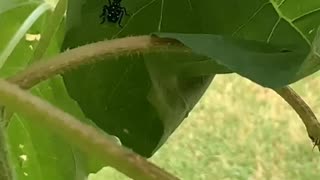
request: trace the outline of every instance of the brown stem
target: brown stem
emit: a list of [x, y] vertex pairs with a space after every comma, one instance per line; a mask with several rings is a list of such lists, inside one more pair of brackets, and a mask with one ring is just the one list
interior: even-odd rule
[[299, 116], [303, 122], [306, 128], [308, 134], [310, 138], [314, 143], [315, 146], [318, 146], [319, 151], [320, 149], [320, 124], [317, 118], [311, 109], [305, 101], [292, 89], [288, 86], [285, 87], [273, 90], [275, 91], [294, 109]]
[[0, 79], [0, 95], [1, 103], [6, 107], [27, 117], [36, 123], [50, 129], [70, 142], [76, 145], [80, 148], [88, 153], [96, 155], [107, 164], [113, 167], [131, 178], [138, 180], [177, 180], [177, 178], [151, 163], [144, 158], [116, 143], [113, 138], [105, 134], [91, 126], [83, 123], [79, 120], [38, 97], [28, 92], [23, 90], [16, 85]]
[[[147, 36], [142, 36], [138, 37], [129, 37], [121, 39], [99, 42], [79, 47], [62, 53], [52, 58], [47, 59], [34, 64], [20, 73], [12, 77], [8, 78], [9, 82], [17, 84], [20, 88], [29, 89], [40, 82], [58, 74], [63, 73], [69, 70], [74, 69], [81, 65], [92, 63], [113, 58], [120, 55], [126, 55], [132, 53], [140, 53], [164, 51], [165, 52], [181, 51], [185, 52], [190, 51], [175, 40], [163, 39]], [[69, 136], [77, 136], [77, 139], [80, 140], [81, 148], [86, 148], [91, 153], [92, 147], [96, 147], [95, 150], [108, 164], [132, 178], [136, 179], [165, 180], [176, 180], [177, 178], [154, 165], [135, 153], [121, 147], [117, 144], [107, 138], [103, 134], [99, 134], [95, 128], [81, 123], [73, 117], [65, 113], [42, 101], [38, 100], [34, 97], [28, 100], [23, 98], [30, 96], [25, 94], [16, 98], [16, 102], [23, 101], [30, 104], [28, 106], [33, 108], [29, 111], [38, 111], [38, 113], [46, 112], [47, 115], [52, 118], [52, 121], [47, 120], [43, 123], [51, 123], [49, 127], [55, 129], [65, 129]], [[25, 93], [13, 86], [0, 81], [0, 82], [13, 89], [11, 92], [16, 91], [20, 93]], [[6, 91], [5, 93], [10, 93], [10, 91]], [[5, 104], [9, 107], [11, 105]], [[72, 139], [75, 141], [76, 137]]]
[[61, 74], [69, 70], [75, 69], [79, 66], [86, 64], [95, 63], [99, 61], [106, 60], [111, 60], [115, 57], [135, 53], [162, 52], [190, 52], [190, 50], [178, 42], [174, 40], [168, 39], [162, 39], [154, 37], [146, 36], [137, 36], [135, 37], [129, 37], [118, 39], [106, 41], [99, 42], [82, 46], [81, 47], [69, 50], [49, 59], [41, 61], [32, 65], [28, 68], [19, 73], [12, 77], [7, 80], [18, 85], [24, 89], [28, 89], [32, 87], [40, 82], [58, 74]]

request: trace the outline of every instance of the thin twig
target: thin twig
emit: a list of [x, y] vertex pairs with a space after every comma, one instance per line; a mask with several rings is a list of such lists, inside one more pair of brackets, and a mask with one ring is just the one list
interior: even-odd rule
[[311, 109], [308, 105], [293, 89], [288, 86], [274, 90], [293, 108], [302, 120], [307, 130], [308, 134], [310, 138], [313, 142], [314, 146], [318, 146], [319, 151], [320, 149], [320, 144], [319, 146], [320, 140], [320, 124], [315, 115]]

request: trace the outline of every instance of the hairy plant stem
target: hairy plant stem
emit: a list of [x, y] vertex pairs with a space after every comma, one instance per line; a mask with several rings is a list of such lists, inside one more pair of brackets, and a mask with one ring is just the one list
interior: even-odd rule
[[97, 155], [100, 159], [131, 178], [139, 180], [176, 180], [177, 178], [166, 172], [135, 153], [126, 149], [118, 144], [110, 137], [93, 127], [83, 123], [69, 114], [62, 111], [47, 102], [36, 96], [35, 96], [28, 92], [23, 90], [16, 85], [0, 79], [0, 98], [3, 105], [9, 109], [30, 118], [34, 122], [54, 131], [56, 133], [88, 153]]
[[[190, 51], [190, 50], [184, 47], [179, 42], [165, 39], [159, 39], [148, 36], [142, 36], [140, 37], [130, 37], [117, 40], [105, 41], [83, 46], [75, 49], [70, 50], [60, 54], [55, 57], [44, 60], [34, 64], [15, 76], [8, 79], [11, 82], [16, 84], [24, 89], [29, 89], [40, 82], [60, 73], [63, 73], [84, 64], [94, 63], [102, 60], [114, 58], [114, 56], [125, 55], [133, 53], [151, 52]], [[58, 122], [60, 121], [61, 128], [52, 128], [58, 130], [63, 128], [66, 132], [70, 131], [76, 126], [78, 130], [73, 136], [83, 143], [79, 148], [88, 147], [91, 151], [94, 146], [100, 158], [105, 156], [106, 164], [111, 166], [130, 177], [136, 179], [155, 179], [172, 180], [177, 178], [148, 162], [148, 161], [136, 154], [120, 147], [111, 140], [106, 139], [105, 135], [98, 134], [90, 127], [85, 127], [79, 121], [74, 119], [68, 114], [64, 113], [64, 115], [60, 115], [60, 120], [54, 120], [57, 122], [56, 126], [58, 126]], [[11, 111], [20, 112], [15, 109], [10, 109], [5, 112], [7, 117], [11, 117]], [[45, 110], [55, 116], [54, 110], [49, 110]], [[91, 145], [92, 139], [96, 139], [96, 145]], [[70, 137], [70, 141], [75, 142], [75, 140]], [[87, 135], [86, 137], [80, 136], [84, 134]], [[72, 135], [71, 131], [68, 136]], [[91, 154], [95, 154], [94, 152], [90, 152]], [[55, 127], [50, 125], [50, 128]], [[104, 143], [99, 143], [104, 141]]]
[[186, 52], [191, 52], [190, 48], [185, 47], [177, 41], [169, 39], [159, 38], [147, 36], [137, 36], [135, 37], [129, 37], [107, 41], [103, 41], [95, 43], [82, 46], [78, 48], [72, 49], [64, 52], [54, 57], [39, 62], [32, 65], [28, 68], [14, 76], [9, 78], [9, 81], [18, 85], [24, 89], [28, 89], [32, 87], [40, 82], [58, 74], [62, 74], [67, 71], [74, 69], [82, 65], [87, 64], [92, 64], [104, 60], [111, 60], [115, 57], [123, 55], [127, 55], [139, 53], [158, 52]]
[[[107, 139], [101, 134], [97, 133], [93, 128], [82, 124], [71, 116], [58, 110], [50, 105], [31, 96], [4, 81], [0, 81], [0, 98], [2, 98], [4, 91], [2, 86], [6, 85], [10, 88], [5, 90], [6, 94], [15, 98], [3, 103], [15, 111], [35, 116], [36, 117], [48, 115], [47, 119], [42, 120], [46, 122], [39, 121], [39, 123], [47, 124], [51, 128], [58, 130], [64, 129], [59, 133], [78, 143], [81, 147], [86, 148], [90, 147], [90, 152], [95, 146], [95, 152], [105, 159], [108, 164], [131, 177], [135, 179], [175, 179], [175, 177], [169, 175], [148, 162], [139, 156], [135, 154], [120, 148], [115, 144]], [[147, 36], [137, 36], [105, 41], [82, 46], [62, 53], [54, 57], [39, 62], [31, 66], [15, 76], [9, 78], [8, 81], [16, 84], [22, 88], [27, 89], [32, 87], [42, 81], [54, 76], [76, 68], [81, 65], [93, 63], [104, 60], [110, 60], [117, 56], [134, 54], [135, 53], [162, 52], [185, 52], [190, 54], [191, 50], [175, 40], [169, 39], [163, 39]], [[300, 116], [305, 124], [308, 122], [314, 122], [314, 118], [311, 113], [306, 113], [301, 116], [301, 112], [297, 109], [304, 109], [305, 112], [311, 110], [301, 98], [299, 101], [287, 101]], [[280, 89], [276, 90], [276, 92], [285, 99], [291, 98], [295, 99], [300, 96], [295, 94], [284, 92]], [[29, 106], [25, 106], [21, 109], [18, 102], [27, 101], [22, 98], [29, 98]], [[7, 93], [20, 92], [19, 97]], [[12, 104], [11, 100], [17, 103]], [[12, 92], [9, 91], [11, 88]]]

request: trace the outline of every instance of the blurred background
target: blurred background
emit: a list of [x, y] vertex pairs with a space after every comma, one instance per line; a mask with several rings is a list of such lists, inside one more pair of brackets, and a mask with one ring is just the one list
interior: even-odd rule
[[[312, 150], [313, 146], [299, 117], [282, 98], [275, 93], [235, 74], [230, 75], [218, 75], [195, 108], [165, 144], [150, 160], [156, 164], [184, 180], [257, 180], [311, 180], [320, 179], [320, 154], [316, 148]], [[317, 73], [291, 86], [298, 92], [313, 109], [316, 115], [320, 118], [320, 97], [318, 93], [320, 88], [319, 73]], [[111, 168], [104, 168], [96, 174], [90, 174], [89, 180], [104, 180], [108, 179], [123, 180], [129, 179]]]

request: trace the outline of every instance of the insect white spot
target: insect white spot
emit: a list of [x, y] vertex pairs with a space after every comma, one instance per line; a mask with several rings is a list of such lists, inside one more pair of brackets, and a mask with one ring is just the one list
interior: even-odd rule
[[24, 176], [28, 176], [28, 173], [24, 172], [24, 174], [23, 172]]

